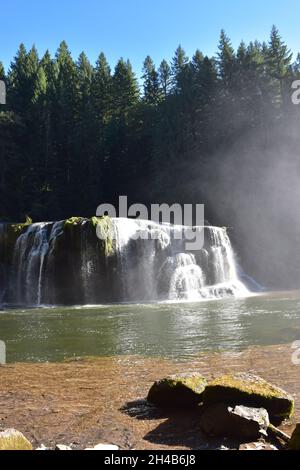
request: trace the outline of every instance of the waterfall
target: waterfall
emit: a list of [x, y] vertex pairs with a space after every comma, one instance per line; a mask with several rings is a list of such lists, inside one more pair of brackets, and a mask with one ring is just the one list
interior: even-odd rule
[[[230, 241], [225, 229], [217, 227], [194, 227], [194, 230], [204, 230], [205, 238], [204, 247], [196, 252], [190, 252], [185, 249], [189, 227], [175, 226], [167, 224], [157, 224], [151, 221], [122, 219], [113, 219], [113, 227], [116, 243], [116, 247], [120, 261], [123, 281], [125, 285], [128, 300], [171, 300], [178, 301], [182, 300], [195, 301], [206, 299], [229, 297], [242, 297], [248, 295], [248, 290], [238, 278], [234, 254]], [[139, 292], [138, 296], [133, 295]]]
[[25, 304], [32, 305], [40, 305], [42, 301], [43, 270], [45, 258], [49, 250], [49, 242], [48, 231], [49, 223], [42, 223], [40, 224], [32, 224], [17, 240], [13, 258], [13, 264], [14, 274], [16, 278], [16, 303], [25, 300]]
[[[225, 229], [214, 227], [196, 227], [192, 229], [204, 233], [204, 246], [195, 251], [187, 250], [188, 227], [159, 224], [151, 221], [124, 219], [112, 219], [111, 224], [113, 243], [113, 252], [109, 255], [105, 254], [103, 243], [96, 235], [96, 229], [87, 218], [74, 226], [66, 226], [64, 221], [32, 224], [17, 237], [12, 250], [11, 261], [6, 263], [5, 269], [9, 274], [0, 277], [5, 285], [1, 289], [0, 296], [8, 290], [10, 303], [26, 305], [59, 304], [89, 304], [117, 302], [190, 301], [246, 296], [248, 291], [238, 276], [233, 249]], [[3, 227], [0, 231], [0, 254], [3, 249]]]
[[201, 267], [196, 264], [196, 260], [194, 255], [190, 253], [181, 253], [172, 258], [171, 259], [172, 272], [171, 277], [169, 295], [170, 300], [178, 300], [183, 299], [195, 301], [201, 299], [201, 291], [205, 283], [205, 277]]
[[7, 290], [7, 251], [7, 224], [0, 224], [0, 306], [4, 301]]

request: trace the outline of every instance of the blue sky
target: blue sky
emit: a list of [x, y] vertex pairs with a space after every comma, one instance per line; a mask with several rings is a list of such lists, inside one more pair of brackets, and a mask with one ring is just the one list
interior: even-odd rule
[[157, 64], [164, 58], [170, 59], [179, 42], [191, 56], [198, 47], [206, 54], [212, 55], [216, 52], [220, 30], [224, 28], [236, 47], [242, 38], [247, 42], [254, 39], [267, 40], [272, 24], [277, 24], [283, 37], [294, 52], [300, 51], [300, 0], [140, 0], [11, 0], [6, 2], [2, 0], [0, 7], [1, 26], [0, 31], [0, 59], [7, 69], [21, 41], [29, 48], [34, 42], [41, 54], [48, 48], [53, 54], [62, 39], [66, 40], [75, 59], [83, 49], [93, 63], [100, 51], [104, 51], [113, 68], [119, 57], [130, 58], [135, 70], [139, 76], [144, 57], [149, 54]]

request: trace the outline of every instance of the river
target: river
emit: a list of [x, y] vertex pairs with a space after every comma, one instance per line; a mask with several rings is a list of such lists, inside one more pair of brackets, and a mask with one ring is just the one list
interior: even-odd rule
[[253, 345], [270, 345], [290, 343], [300, 339], [300, 292], [279, 292], [262, 294], [242, 299], [228, 299], [190, 303], [121, 304], [80, 307], [60, 307], [25, 309], [17, 308], [1, 309], [0, 314], [0, 339], [6, 343], [7, 355], [7, 362], [53, 362], [79, 356], [93, 356], [102, 357], [109, 356], [132, 355], [167, 358], [178, 360], [189, 360], [204, 351], [239, 351]]

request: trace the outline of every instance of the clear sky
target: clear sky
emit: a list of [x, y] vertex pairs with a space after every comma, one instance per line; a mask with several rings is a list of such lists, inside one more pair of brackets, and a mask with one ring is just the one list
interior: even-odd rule
[[157, 64], [164, 58], [170, 59], [179, 42], [191, 56], [198, 47], [206, 54], [212, 55], [216, 52], [220, 30], [224, 28], [236, 47], [242, 38], [247, 42], [254, 39], [267, 40], [273, 23], [279, 27], [283, 37], [294, 53], [300, 51], [300, 0], [294, 0], [12, 0], [8, 1], [0, 0], [0, 59], [7, 69], [21, 41], [28, 49], [34, 42], [41, 54], [47, 49], [54, 53], [61, 40], [66, 40], [75, 59], [83, 49], [93, 63], [101, 50], [105, 53], [110, 63], [113, 67], [119, 57], [129, 58], [139, 76], [143, 59], [149, 54]]

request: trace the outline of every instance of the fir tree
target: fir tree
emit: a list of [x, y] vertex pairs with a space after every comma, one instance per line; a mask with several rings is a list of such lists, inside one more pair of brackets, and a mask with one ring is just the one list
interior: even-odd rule
[[113, 77], [112, 86], [113, 103], [114, 113], [116, 117], [127, 119], [130, 111], [133, 107], [137, 105], [139, 97], [139, 90], [136, 77], [133, 72], [132, 67], [129, 61], [125, 61], [121, 58], [117, 63]]
[[143, 70], [143, 75], [142, 77], [144, 81], [144, 100], [146, 104], [153, 105], [157, 105], [161, 101], [162, 95], [162, 91], [160, 87], [159, 75], [155, 68], [153, 61], [149, 55], [144, 61]]
[[235, 68], [235, 53], [230, 40], [226, 34], [224, 30], [222, 30], [221, 33], [219, 45], [218, 62], [220, 79], [221, 78], [225, 87], [225, 88], [229, 88], [232, 80]]
[[170, 91], [171, 83], [171, 69], [169, 65], [166, 60], [163, 60], [160, 65], [159, 70], [159, 77], [161, 86], [163, 91], [164, 97], [166, 97]]
[[277, 99], [279, 104], [286, 102], [288, 98], [286, 95], [285, 79], [289, 73], [291, 64], [292, 56], [291, 52], [280, 36], [279, 30], [274, 25], [272, 28], [267, 55], [268, 72], [274, 81], [274, 86], [278, 91], [278, 95]]
[[98, 124], [101, 126], [108, 122], [109, 116], [111, 115], [112, 99], [112, 81], [111, 70], [106, 58], [103, 52], [101, 52], [97, 60], [96, 65], [93, 76], [91, 94], [96, 117]]
[[174, 93], [179, 93], [182, 91], [188, 70], [189, 60], [185, 53], [184, 49], [179, 45], [175, 52], [174, 59], [173, 57], [171, 69], [172, 73], [172, 84]]

